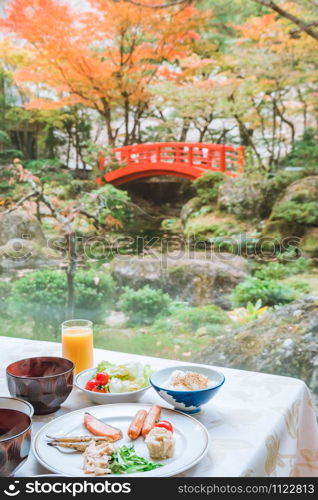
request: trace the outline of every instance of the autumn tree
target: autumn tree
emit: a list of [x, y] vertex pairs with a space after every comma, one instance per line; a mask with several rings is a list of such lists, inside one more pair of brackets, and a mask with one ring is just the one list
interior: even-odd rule
[[287, 154], [294, 145], [296, 136], [305, 130], [309, 119], [315, 120], [315, 101], [314, 92], [316, 85], [318, 68], [315, 59], [315, 41], [303, 34], [296, 39], [290, 36], [290, 24], [275, 14], [268, 14], [249, 19], [243, 24], [236, 27], [241, 37], [234, 46], [232, 51], [225, 56], [224, 63], [230, 77], [236, 77], [238, 84], [237, 90], [232, 94], [232, 101], [243, 101], [247, 104], [249, 109], [241, 118], [240, 122], [243, 127], [247, 125], [254, 131], [261, 149], [265, 148], [270, 166], [277, 164], [283, 154]]
[[[22, 155], [26, 159], [35, 159], [39, 157], [46, 159], [56, 159], [59, 155], [60, 146], [65, 146], [65, 165], [69, 164], [72, 149], [75, 154], [75, 169], [78, 169], [80, 165], [86, 168], [84, 154], [86, 147], [90, 142], [91, 118], [82, 105], [76, 105], [65, 107], [61, 110], [53, 109], [28, 109], [27, 105], [32, 97], [32, 90], [14, 81], [14, 76], [19, 68], [28, 66], [33, 63], [33, 53], [23, 47], [13, 44], [7, 39], [2, 39], [0, 45], [0, 162]], [[28, 132], [28, 128], [32, 128], [32, 137]], [[14, 145], [16, 149], [12, 149]]]
[[171, 140], [184, 142], [190, 139], [190, 133], [193, 139], [200, 142], [209, 142], [224, 143], [233, 126], [229, 123], [225, 124], [219, 120], [229, 116], [224, 114], [224, 105], [233, 91], [231, 79], [225, 79], [220, 75], [215, 74], [215, 69], [218, 61], [205, 59], [193, 58], [187, 62], [187, 66], [176, 81], [160, 83], [150, 88], [155, 98], [153, 103], [158, 109], [157, 118], [161, 131], [165, 129], [172, 134]]
[[[315, 40], [318, 40], [317, 0], [291, 0], [287, 2], [286, 1], [270, 0], [252, 0], [252, 2], [273, 11], [281, 17], [288, 20], [291, 23], [298, 27], [293, 30], [294, 33], [302, 32], [305, 33]], [[139, 0], [125, 0], [133, 5], [146, 6], [153, 9], [164, 9], [173, 6], [187, 5], [191, 4], [200, 3], [201, 4], [200, 0], [154, 0], [150, 2]], [[237, 1], [235, 0], [225, 4], [226, 9], [228, 9], [230, 4], [237, 3]], [[242, 7], [246, 8], [246, 4], [245, 0], [241, 0]]]
[[297, 36], [300, 33], [305, 33], [318, 42], [318, 28], [317, 9], [318, 5], [316, 0], [303, 0], [297, 1], [297, 0], [286, 2], [279, 2], [271, 0], [252, 0], [255, 2], [273, 11], [297, 27], [290, 31], [292, 32], [293, 36]]
[[[183, 140], [187, 135], [201, 141], [208, 140], [223, 142], [225, 137], [237, 140], [251, 151], [259, 166], [265, 169], [275, 167], [284, 155], [288, 154], [294, 146], [296, 138], [302, 134], [307, 127], [316, 123], [316, 97], [317, 65], [315, 59], [315, 41], [302, 32], [295, 38], [290, 35], [290, 23], [274, 13], [249, 17], [240, 24], [230, 24], [231, 34], [228, 45], [217, 51], [205, 52], [210, 58], [189, 58], [183, 62], [182, 70], [175, 81], [159, 83], [151, 88], [155, 96], [154, 103], [163, 110], [168, 109], [170, 114], [161, 111], [162, 119], [159, 126], [178, 135], [173, 140]], [[172, 127], [173, 122], [177, 125]]]
[[181, 9], [174, 7], [163, 10], [152, 10], [130, 4], [124, 1], [100, 0], [89, 0], [87, 10], [73, 9], [67, 2], [63, 3], [56, 0], [10, 0], [2, 25], [33, 55], [33, 60], [27, 65], [21, 67], [15, 74], [16, 82], [29, 84], [34, 94], [38, 93], [38, 98], [34, 98], [28, 103], [27, 108], [53, 108], [81, 104], [97, 111], [105, 121], [109, 145], [113, 146], [123, 129], [122, 143], [126, 144], [135, 142], [138, 125], [149, 104], [150, 98], [148, 87], [154, 81], [170, 77], [175, 71], [179, 61], [187, 55], [192, 45], [199, 37], [198, 32], [208, 14], [204, 14], [191, 5]]

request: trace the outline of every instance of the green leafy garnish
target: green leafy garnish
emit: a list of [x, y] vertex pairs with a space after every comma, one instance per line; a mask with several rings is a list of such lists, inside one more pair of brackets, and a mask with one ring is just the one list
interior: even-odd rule
[[163, 465], [159, 463], [155, 463], [148, 461], [144, 458], [137, 455], [135, 449], [133, 445], [129, 446], [124, 445], [119, 448], [112, 454], [112, 458], [109, 467], [114, 474], [127, 474], [137, 472], [144, 472], [149, 471], [162, 466]]

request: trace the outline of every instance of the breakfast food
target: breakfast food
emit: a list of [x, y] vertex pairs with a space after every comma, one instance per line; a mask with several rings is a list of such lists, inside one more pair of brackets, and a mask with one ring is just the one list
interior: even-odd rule
[[106, 443], [112, 442], [109, 437], [101, 436], [78, 436], [64, 437], [66, 438], [60, 437], [56, 437], [46, 436], [51, 440], [47, 444], [50, 446], [57, 448], [63, 448], [76, 451], [83, 452], [85, 451], [89, 444], [93, 441], [97, 443], [107, 442]]
[[117, 447], [115, 443], [123, 437], [122, 431], [86, 412], [83, 414], [84, 425], [91, 435], [58, 436], [54, 437], [47, 435], [47, 444], [60, 452], [78, 452], [83, 454], [83, 473], [98, 476], [109, 474], [127, 474], [151, 471], [162, 466], [157, 460], [163, 460], [173, 457], [175, 442], [173, 435], [173, 425], [168, 420], [160, 420], [161, 410], [160, 405], [153, 405], [149, 410], [141, 409], [134, 415], [127, 432], [128, 437], [132, 440], [140, 439], [138, 444], [148, 450], [149, 456], [157, 461], [153, 462], [146, 458], [136, 454], [135, 447], [127, 444]]
[[173, 433], [174, 431], [172, 424], [166, 420], [159, 420], [155, 425], [155, 427], [159, 427], [164, 428], [168, 430]]
[[170, 376], [165, 385], [166, 388], [178, 391], [191, 391], [207, 389], [210, 384], [209, 378], [202, 374], [195, 372], [186, 372], [179, 370], [175, 370]]
[[84, 424], [87, 429], [93, 434], [99, 436], [104, 436], [108, 438], [114, 442], [120, 440], [123, 436], [122, 431], [119, 429], [111, 426], [98, 419], [87, 412], [85, 412], [84, 417]]
[[137, 439], [140, 436], [145, 419], [147, 415], [147, 411], [145, 410], [139, 410], [136, 414], [132, 421], [130, 425], [127, 433], [129, 438], [133, 440]]
[[159, 405], [155, 405], [150, 408], [150, 409], [144, 421], [142, 429], [142, 436], [145, 438], [148, 434], [154, 427], [155, 425], [159, 420], [161, 412], [161, 408]]
[[162, 460], [172, 457], [174, 452], [174, 440], [173, 433], [165, 428], [161, 427], [154, 427], [147, 436], [145, 440], [146, 446], [147, 444], [149, 454], [152, 459], [158, 459]]
[[162, 466], [163, 465], [157, 462], [155, 463], [151, 462], [144, 458], [136, 454], [135, 449], [133, 445], [127, 446], [123, 445], [114, 452], [112, 456], [112, 460], [110, 466], [112, 473], [117, 474], [126, 474], [138, 472], [147, 472]]
[[83, 467], [84, 473], [88, 474], [101, 475], [110, 474], [111, 470], [108, 463], [112, 460], [112, 455], [115, 451], [115, 448], [113, 444], [105, 442], [98, 443], [92, 440], [88, 445], [83, 454]]
[[149, 385], [150, 365], [144, 365], [138, 362], [119, 365], [115, 365], [106, 361], [102, 361], [98, 366], [94, 377], [86, 382], [85, 389], [93, 392], [106, 393], [120, 393], [136, 391], [146, 387]]
[[97, 476], [113, 473], [114, 474], [125, 474], [137, 472], [146, 472], [162, 466], [162, 464], [150, 462], [147, 459], [136, 454], [134, 446], [128, 446], [124, 445], [118, 448], [112, 443], [108, 441], [106, 437], [82, 436], [58, 437], [46, 437], [51, 440], [46, 443], [60, 451], [63, 451], [63, 447], [83, 454], [83, 469], [85, 474], [93, 474]]

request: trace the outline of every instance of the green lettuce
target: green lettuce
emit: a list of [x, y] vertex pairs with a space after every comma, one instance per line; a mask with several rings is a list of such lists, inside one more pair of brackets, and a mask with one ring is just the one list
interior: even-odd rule
[[149, 385], [149, 377], [151, 373], [150, 365], [144, 365], [138, 362], [131, 362], [126, 364], [118, 365], [113, 364], [107, 361], [101, 361], [97, 367], [97, 372], [106, 372], [110, 376], [110, 380], [108, 386], [110, 393], [116, 393], [129, 392], [141, 389]]
[[124, 445], [119, 448], [112, 454], [112, 458], [109, 467], [113, 474], [127, 474], [137, 472], [143, 472], [150, 471], [154, 469], [162, 466], [162, 464], [158, 463], [151, 462], [142, 457], [136, 455], [135, 449], [133, 445], [129, 446]]

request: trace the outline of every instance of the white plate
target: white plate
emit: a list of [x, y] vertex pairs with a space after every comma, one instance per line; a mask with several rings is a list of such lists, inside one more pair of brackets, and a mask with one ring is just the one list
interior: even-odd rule
[[[95, 406], [78, 410], [59, 417], [42, 427], [36, 435], [33, 441], [33, 452], [40, 463], [49, 470], [55, 473], [73, 477], [85, 476], [90, 478], [90, 475], [84, 474], [82, 469], [83, 459], [81, 453], [62, 453], [58, 450], [48, 445], [46, 435], [55, 436], [76, 436], [90, 434], [83, 425], [83, 420], [85, 411], [102, 420], [122, 430], [124, 437], [115, 445], [134, 444], [137, 454], [150, 460], [147, 448], [142, 437], [132, 442], [127, 436], [127, 431], [133, 417], [139, 409], [148, 409], [153, 405], [140, 403], [130, 404], [111, 404]], [[176, 475], [193, 466], [200, 461], [208, 450], [209, 436], [205, 427], [195, 419], [178, 411], [162, 408], [161, 418], [170, 421], [174, 427], [175, 447], [174, 457], [161, 461], [163, 466], [148, 472], [132, 474], [125, 476], [157, 476], [164, 477]]]

